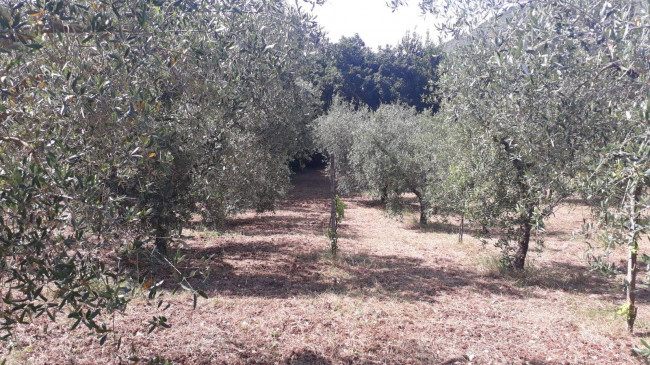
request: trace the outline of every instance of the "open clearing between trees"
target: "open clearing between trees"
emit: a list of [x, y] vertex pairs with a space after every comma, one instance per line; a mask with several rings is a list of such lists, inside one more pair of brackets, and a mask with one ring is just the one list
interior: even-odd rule
[[[58, 323], [45, 326], [38, 318], [32, 326], [19, 326], [8, 364], [74, 364], [129, 363], [130, 355], [149, 360], [157, 356], [178, 364], [465, 364], [618, 364], [637, 363], [629, 352], [639, 341], [626, 333], [625, 321], [614, 313], [625, 300], [620, 277], [611, 280], [587, 271], [579, 229], [589, 210], [579, 205], [564, 206], [549, 222], [543, 251], [534, 246], [530, 256], [531, 269], [517, 277], [500, 274], [494, 260], [499, 252], [466, 234], [464, 243], [457, 243], [456, 224], [433, 223], [420, 231], [415, 211], [400, 218], [389, 217], [374, 200], [362, 196], [346, 198], [345, 218], [340, 228], [340, 257], [335, 260], [329, 255], [325, 231], [329, 216], [329, 182], [323, 170], [308, 170], [295, 176], [293, 191], [274, 213], [249, 213], [232, 217], [224, 234], [194, 228], [183, 233], [189, 235], [187, 253], [193, 256], [213, 256], [211, 276], [205, 289], [210, 299], [200, 299], [194, 311], [191, 296], [182, 293], [168, 297], [173, 305], [164, 312], [156, 310], [156, 302], [136, 301], [124, 315], [115, 315], [115, 328], [122, 337], [122, 348], [117, 352], [111, 336], [103, 347], [82, 328], [70, 332], [71, 319], [59, 318]], [[650, 309], [647, 292], [639, 292], [639, 314], [635, 334], [650, 332]], [[157, 314], [167, 315], [171, 328], [146, 334], [148, 326], [144, 319]], [[616, 264], [622, 268], [625, 260], [622, 250]]]

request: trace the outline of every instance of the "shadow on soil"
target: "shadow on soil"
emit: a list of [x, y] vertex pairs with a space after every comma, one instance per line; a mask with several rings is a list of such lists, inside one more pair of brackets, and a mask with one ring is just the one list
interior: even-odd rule
[[[310, 246], [305, 240], [321, 239], [326, 248], [328, 243], [322, 233], [324, 229], [323, 212], [303, 215], [281, 214], [232, 219], [230, 223], [232, 231], [239, 232], [240, 236], [220, 238], [216, 244], [202, 245], [195, 242], [180, 251], [191, 258], [213, 257], [209, 263], [211, 274], [207, 280], [195, 283], [196, 287], [212, 294], [282, 298], [329, 293], [387, 298], [395, 297], [406, 300], [434, 302], [438, 294], [463, 289], [488, 295], [493, 294], [522, 298], [537, 296], [531, 287], [570, 292], [605, 295], [612, 286], [607, 278], [586, 272], [584, 266], [557, 263], [553, 266], [515, 275], [500, 273], [493, 275], [480, 274], [473, 267], [467, 268], [460, 267], [451, 260], [439, 259], [433, 264], [411, 257], [373, 255], [369, 254], [345, 255], [334, 259], [321, 249], [315, 249], [312, 241]], [[314, 171], [295, 176], [296, 184], [306, 184], [292, 193], [293, 205], [300, 204], [306, 200], [327, 196], [328, 180], [322, 171]], [[355, 233], [345, 229], [347, 238], [353, 238]], [[159, 273], [169, 270], [152, 270]], [[639, 300], [648, 300], [645, 295]]]
[[228, 223], [227, 233], [235, 233], [247, 236], [258, 236], [308, 234], [322, 234], [325, 230], [327, 222], [321, 220], [319, 215], [310, 215], [308, 213], [298, 217], [294, 216], [289, 217], [280, 215], [268, 215], [261, 217], [231, 219]]
[[286, 358], [284, 363], [288, 365], [328, 365], [333, 363], [330, 360], [315, 352], [311, 350], [307, 349], [304, 349], [296, 351], [294, 350], [288, 358]]
[[[346, 255], [333, 259], [328, 252], [300, 250], [301, 241], [283, 238], [275, 241], [257, 240], [237, 243], [236, 238], [217, 246], [181, 248], [181, 253], [190, 258], [212, 257], [209, 263], [211, 274], [207, 280], [191, 280], [194, 287], [206, 291], [210, 295], [222, 295], [285, 298], [331, 293], [352, 296], [369, 296], [379, 298], [398, 298], [404, 300], [433, 302], [439, 293], [459, 290], [465, 288], [479, 293], [503, 295], [522, 298], [533, 296], [528, 289], [514, 286], [506, 280], [491, 278], [454, 266], [453, 262], [438, 261], [439, 267], [430, 267], [421, 259], [396, 256], [383, 256], [366, 254]], [[154, 280], [165, 280], [165, 288], [171, 290], [175, 281], [169, 274], [169, 270], [162, 266], [158, 269], [153, 268]], [[190, 264], [187, 272], [194, 269]]]
[[[435, 297], [439, 292], [450, 291], [463, 287], [471, 287], [476, 290], [504, 295], [523, 297], [524, 293], [519, 289], [492, 280], [488, 282], [482, 277], [460, 270], [428, 267], [422, 265], [422, 261], [393, 256], [353, 255], [332, 263], [314, 256], [320, 256], [316, 255], [303, 255], [293, 258], [275, 258], [274, 263], [265, 267], [261, 262], [248, 270], [227, 271], [216, 273], [205, 289], [227, 295], [273, 297], [285, 298], [304, 295], [313, 295], [328, 292], [341, 294], [386, 297], [397, 297], [407, 300], [435, 301]], [[230, 261], [235, 258], [229, 255]]]
[[[506, 278], [512, 281], [515, 286], [522, 287], [536, 287], [549, 290], [556, 290], [573, 293], [592, 294], [605, 296], [614, 295], [618, 295], [613, 284], [612, 280], [600, 274], [588, 271], [585, 266], [562, 262], [554, 262], [551, 267], [532, 267], [521, 273], [513, 272], [503, 272], [497, 275], [493, 274], [487, 276], [495, 278]], [[637, 296], [641, 300], [648, 299]]]

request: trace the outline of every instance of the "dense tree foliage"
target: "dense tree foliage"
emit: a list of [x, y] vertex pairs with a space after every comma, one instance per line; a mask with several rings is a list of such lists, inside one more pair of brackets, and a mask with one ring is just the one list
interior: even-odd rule
[[358, 35], [351, 37], [343, 37], [336, 43], [330, 45], [320, 60], [320, 69], [316, 81], [317, 86], [321, 93], [321, 99], [326, 110], [332, 103], [333, 97], [336, 95], [357, 107], [364, 104], [375, 111], [381, 104], [402, 103], [415, 107], [420, 112], [426, 109], [435, 108], [437, 104], [436, 98], [432, 97], [435, 91], [435, 84], [438, 77], [436, 69], [440, 59], [438, 48], [428, 39], [424, 40], [417, 34], [406, 34], [396, 46], [387, 45], [375, 51], [368, 47]]
[[[427, 188], [440, 182], [445, 171], [448, 161], [440, 159], [443, 143], [439, 143], [440, 148], [436, 149], [429, 148], [442, 140], [440, 135], [446, 132], [426, 114], [418, 114], [414, 108], [396, 104], [381, 105], [375, 112], [368, 109], [356, 109], [348, 103], [337, 100], [328, 113], [314, 121], [314, 131], [315, 139], [319, 147], [337, 156], [337, 175], [344, 192], [353, 192], [368, 191], [377, 195], [387, 202], [390, 210], [401, 211], [405, 203], [403, 193], [411, 193], [417, 197], [420, 208], [420, 223], [425, 225], [434, 203], [428, 193], [433, 190]], [[440, 204], [441, 200], [436, 200], [434, 204]]]
[[[628, 245], [630, 252], [628, 266], [628, 306], [625, 311], [631, 331], [636, 313], [634, 295], [639, 235], [648, 229], [644, 213], [648, 208], [648, 163], [647, 159], [648, 113], [648, 15], [646, 3], [632, 0], [616, 2], [579, 0], [523, 2], [502, 0], [498, 1], [420, 1], [422, 9], [438, 14], [453, 14], [441, 28], [457, 38], [448, 45], [448, 59], [440, 82], [445, 101], [441, 114], [446, 118], [473, 127], [467, 137], [493, 160], [485, 164], [488, 189], [488, 201], [497, 208], [487, 214], [486, 221], [502, 227], [516, 243], [511, 261], [514, 268], [522, 269], [532, 228], [543, 231], [543, 221], [565, 197], [576, 193], [581, 181], [585, 181], [591, 196], [600, 200], [606, 242]], [[508, 240], [499, 243], [508, 249]], [[482, 189], [482, 183], [471, 188]], [[394, 6], [404, 1], [392, 1]]]
[[[221, 223], [226, 215], [244, 208], [272, 209], [275, 199], [282, 195], [289, 179], [288, 160], [308, 147], [306, 124], [317, 111], [317, 100], [302, 77], [306, 58], [319, 41], [314, 22], [298, 7], [289, 7], [282, 1], [76, 1], [42, 0], [9, 2], [0, 7], [0, 48], [2, 65], [0, 119], [0, 217], [2, 225], [0, 254], [3, 276], [2, 330], [9, 334], [13, 326], [32, 314], [54, 316], [62, 311], [104, 336], [108, 330], [101, 322], [101, 310], [122, 310], [138, 286], [149, 291], [152, 299], [160, 283], [153, 286], [146, 278], [124, 271], [124, 266], [100, 253], [114, 248], [121, 256], [138, 247], [150, 252], [154, 241], [157, 254], [167, 255], [171, 236], [194, 213], [201, 213], [205, 223]], [[198, 295], [183, 275], [178, 282]], [[153, 320], [152, 325], [166, 324], [163, 316]], [[161, 259], [173, 265], [172, 257]]]
[[429, 152], [424, 146], [422, 139], [425, 135], [426, 121], [426, 116], [416, 114], [414, 110], [398, 105], [385, 104], [381, 106], [366, 119], [364, 123], [358, 123], [350, 158], [351, 170], [356, 175], [359, 188], [380, 193], [385, 200], [391, 205], [399, 208], [402, 202], [402, 194], [406, 192], [415, 194], [420, 205], [420, 224], [426, 224], [429, 208], [429, 200], [425, 195], [425, 188], [427, 184], [427, 169], [429, 165], [425, 154]]

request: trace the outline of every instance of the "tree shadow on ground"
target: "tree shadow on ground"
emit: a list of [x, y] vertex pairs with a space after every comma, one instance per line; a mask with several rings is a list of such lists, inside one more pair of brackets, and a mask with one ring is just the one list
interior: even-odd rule
[[[429, 220], [426, 225], [421, 225], [417, 222], [409, 226], [409, 229], [427, 233], [434, 233], [453, 234], [458, 235], [460, 231], [460, 225], [458, 222], [454, 222], [448, 219], [437, 219], [437, 216], [432, 218], [436, 220]], [[481, 238], [486, 237], [486, 232], [480, 228], [472, 225], [466, 221], [465, 226], [463, 230], [464, 236], [468, 237]]]
[[614, 287], [612, 279], [606, 277], [590, 271], [584, 266], [563, 262], [553, 262], [552, 266], [542, 267], [529, 267], [524, 272], [503, 271], [496, 273], [488, 274], [487, 277], [497, 278], [501, 277], [510, 280], [515, 286], [522, 287], [535, 287], [547, 290], [557, 290], [570, 293], [574, 293], [591, 294], [604, 296], [617, 295], [613, 292]]
[[[413, 223], [409, 227], [410, 229], [429, 233], [435, 233], [458, 234], [460, 229], [460, 218], [456, 216], [450, 215], [446, 216], [439, 214], [434, 215], [429, 217], [427, 224], [423, 225], [419, 224], [419, 203], [415, 197], [405, 197], [404, 211], [412, 214]], [[354, 204], [367, 208], [386, 210], [386, 204], [378, 200], [366, 200], [359, 198], [355, 198]], [[464, 234], [469, 235], [475, 235], [484, 234], [480, 229], [470, 226], [470, 222], [465, 220]]]
[[386, 203], [381, 201], [378, 199], [365, 199], [361, 196], [360, 195], [356, 195], [348, 198], [355, 204], [362, 207], [369, 208], [385, 210], [386, 208]]
[[[570, 239], [573, 232], [572, 231], [560, 230], [549, 230], [545, 232], [537, 233], [536, 235], [542, 239], [547, 238], [566, 239], [566, 240]], [[531, 242], [533, 238], [531, 236]]]
[[242, 217], [230, 219], [227, 226], [225, 233], [236, 233], [248, 236], [258, 236], [307, 234], [316, 235], [322, 235], [327, 225], [327, 221], [322, 218], [322, 214], [306, 214], [301, 216], [269, 215], [262, 217]]
[[312, 350], [306, 349], [302, 349], [300, 350], [295, 350], [285, 359], [284, 363], [288, 365], [327, 365], [332, 364], [331, 360], [317, 353]]
[[[205, 290], [210, 296], [219, 295], [273, 298], [289, 298], [299, 296], [311, 296], [326, 293], [356, 297], [372, 297], [380, 300], [397, 299], [409, 301], [435, 302], [438, 295], [463, 290], [487, 296], [498, 295], [521, 299], [539, 297], [544, 294], [531, 290], [536, 288], [577, 294], [598, 295], [608, 299], [613, 299], [619, 296], [611, 279], [588, 271], [583, 266], [567, 263], [553, 263], [552, 267], [533, 268], [522, 273], [505, 272], [486, 274], [477, 273], [473, 268], [460, 267], [451, 260], [437, 259], [434, 268], [422, 259], [392, 255], [353, 254], [341, 255], [335, 260], [324, 249], [316, 251], [301, 247], [299, 240], [256, 240], [241, 242], [234, 238], [215, 246], [182, 248], [181, 253], [188, 256], [190, 260], [209, 257], [210, 276], [206, 279], [194, 279], [190, 281], [196, 289]], [[177, 281], [170, 274], [170, 270], [161, 266], [161, 270], [151, 269], [154, 282], [165, 280], [164, 289], [172, 290]], [[637, 301], [642, 302], [650, 301], [650, 292], [638, 292]], [[190, 264], [187, 269], [178, 268], [188, 272], [195, 267]]]
[[[253, 237], [256, 236], [267, 237], [271, 236], [304, 235], [314, 237], [325, 237], [325, 233], [329, 225], [329, 215], [325, 216], [322, 214], [312, 214], [299, 217], [279, 215], [275, 216], [236, 218], [229, 221], [228, 226], [224, 232], [233, 234]], [[360, 232], [353, 226], [344, 221], [338, 225], [340, 238], [354, 239], [358, 238]]]
[[297, 200], [308, 200], [329, 199], [331, 195], [330, 188], [329, 190], [330, 182], [326, 170], [320, 169], [305, 169], [304, 171], [293, 176], [291, 180], [294, 187], [289, 193], [286, 203], [289, 204]]
[[[457, 266], [451, 261], [439, 261], [440, 267], [429, 267], [424, 260], [410, 257], [373, 255], [367, 254], [343, 255], [334, 260], [326, 251], [311, 251], [300, 248], [300, 242], [283, 239], [275, 241], [256, 240], [248, 242], [227, 241], [220, 245], [201, 248], [195, 247], [180, 249], [181, 254], [187, 256], [190, 260], [208, 257], [211, 275], [207, 280], [191, 280], [194, 287], [206, 291], [210, 295], [219, 294], [223, 295], [280, 298], [331, 293], [347, 295], [376, 297], [380, 299], [397, 298], [404, 300], [434, 302], [438, 293], [455, 291], [463, 288], [487, 294], [495, 294], [521, 298], [533, 296], [527, 291], [502, 280], [489, 278]], [[164, 280], [171, 284], [167, 289], [172, 289], [174, 281], [169, 275], [169, 270], [150, 270], [156, 277], [151, 280]], [[187, 272], [195, 267], [189, 264]]]
[[[554, 263], [553, 267], [540, 269], [521, 274], [501, 273], [490, 275], [478, 273], [474, 267], [463, 267], [450, 260], [442, 258], [433, 263], [426, 262], [422, 259], [395, 255], [378, 255], [366, 254], [346, 255], [334, 260], [326, 254], [327, 241], [322, 235], [327, 223], [323, 218], [323, 214], [307, 210], [302, 216], [284, 212], [274, 215], [235, 218], [230, 220], [228, 233], [236, 233], [230, 237], [222, 237], [207, 245], [196, 240], [178, 250], [192, 262], [207, 257], [212, 258], [206, 264], [211, 272], [210, 278], [194, 281], [195, 286], [212, 294], [278, 298], [325, 293], [334, 293], [385, 298], [395, 297], [405, 300], [433, 302], [440, 293], [464, 289], [489, 295], [494, 294], [520, 298], [537, 295], [530, 288], [603, 295], [611, 294], [611, 280], [588, 272], [585, 267], [567, 263]], [[329, 182], [321, 170], [295, 176], [296, 184], [309, 184], [294, 191], [292, 197], [300, 196], [292, 205], [302, 206], [304, 199], [313, 199], [317, 196], [327, 196], [326, 188]], [[343, 238], [353, 239], [357, 233], [350, 227], [342, 226]], [[315, 237], [321, 237], [323, 250], [313, 247]], [[151, 270], [156, 275], [170, 275], [168, 270]], [[196, 270], [195, 265], [187, 264], [181, 271]]]

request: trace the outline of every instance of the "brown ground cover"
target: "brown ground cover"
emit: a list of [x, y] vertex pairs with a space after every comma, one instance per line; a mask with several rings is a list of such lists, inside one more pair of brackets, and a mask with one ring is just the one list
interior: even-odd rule
[[[410, 212], [399, 218], [389, 217], [367, 197], [345, 198], [347, 207], [341, 228], [340, 257], [334, 260], [327, 252], [328, 242], [323, 233], [328, 219], [328, 181], [322, 171], [310, 170], [295, 177], [295, 189], [275, 213], [248, 213], [234, 217], [225, 233], [198, 230], [190, 231], [188, 254], [199, 256], [214, 255], [211, 277], [205, 289], [210, 299], [199, 300], [196, 310], [187, 294], [170, 295], [171, 307], [162, 313], [144, 299], [139, 299], [123, 314], [114, 317], [117, 334], [123, 337], [119, 352], [109, 340], [103, 347], [83, 330], [70, 331], [67, 318], [43, 328], [44, 320], [19, 328], [7, 364], [92, 364], [127, 363], [130, 356], [151, 359], [158, 355], [174, 364], [627, 364], [638, 363], [629, 352], [650, 329], [650, 307], [646, 291], [639, 294], [640, 309], [635, 337], [626, 333], [624, 320], [614, 314], [624, 299], [620, 278], [610, 279], [587, 271], [583, 254], [585, 246], [579, 234], [571, 238], [589, 215], [586, 207], [567, 204], [550, 221], [544, 249], [534, 247], [528, 259], [532, 266], [525, 275], [503, 275], [495, 268], [495, 250], [466, 235], [465, 243], [457, 243], [456, 224], [439, 222], [422, 231]], [[147, 320], [157, 314], [167, 315], [172, 328], [147, 334]], [[5, 347], [0, 359], [8, 354]]]

